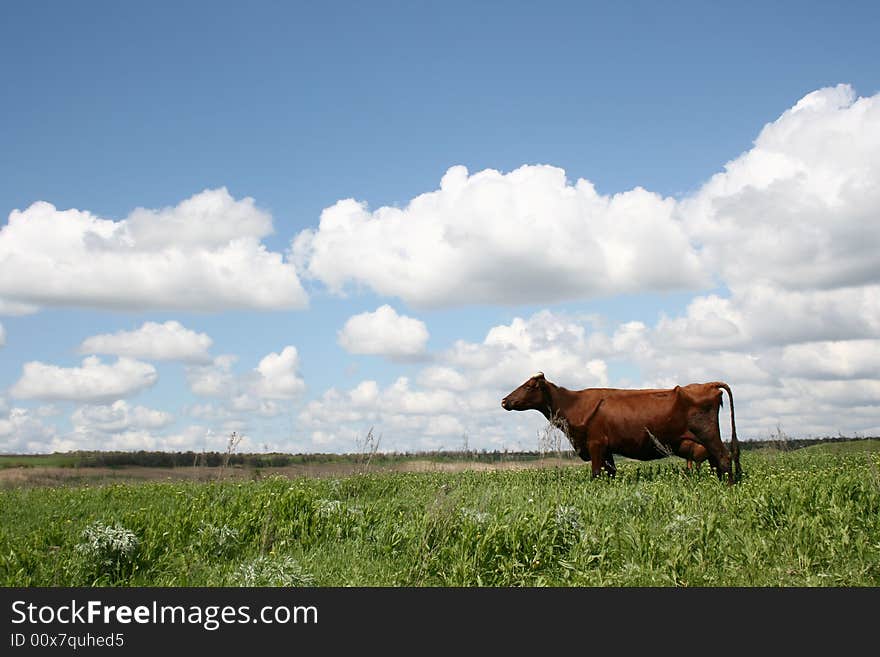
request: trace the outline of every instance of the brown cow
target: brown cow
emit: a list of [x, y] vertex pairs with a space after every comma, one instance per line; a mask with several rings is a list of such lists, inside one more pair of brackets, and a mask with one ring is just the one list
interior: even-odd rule
[[[591, 461], [593, 477], [598, 476], [603, 468], [612, 476], [616, 473], [613, 457], [615, 453], [638, 460], [652, 460], [675, 454], [698, 463], [707, 458], [720, 477], [727, 472], [730, 485], [740, 478], [739, 447], [735, 427], [732, 393], [728, 385], [722, 382], [691, 384], [670, 389], [628, 390], [604, 388], [590, 388], [572, 392], [546, 380], [543, 373], [538, 373], [504, 398], [500, 403], [505, 410], [538, 410], [554, 425], [566, 434], [580, 458]], [[727, 450], [721, 440], [718, 415], [722, 400], [722, 389], [727, 391], [730, 399], [731, 427], [731, 453]], [[731, 455], [736, 471], [731, 467]]]

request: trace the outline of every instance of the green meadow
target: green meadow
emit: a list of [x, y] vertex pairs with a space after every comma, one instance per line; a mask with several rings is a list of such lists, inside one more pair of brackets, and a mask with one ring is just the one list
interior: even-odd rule
[[157, 482], [55, 487], [17, 487], [0, 490], [0, 584], [7, 586], [868, 586], [880, 586], [880, 441], [861, 441], [844, 446], [826, 445], [791, 451], [756, 450], [743, 453], [744, 480], [732, 487], [718, 481], [706, 466], [689, 474], [680, 458], [651, 463], [622, 462], [617, 477], [592, 480], [587, 464], [503, 470], [444, 472], [365, 472], [335, 478], [269, 477], [253, 481], [213, 482]]

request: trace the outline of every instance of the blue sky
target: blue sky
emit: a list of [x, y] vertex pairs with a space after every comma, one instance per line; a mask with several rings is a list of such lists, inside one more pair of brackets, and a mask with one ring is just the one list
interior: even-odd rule
[[[729, 3], [355, 3], [4, 3], [0, 25], [0, 152], [0, 451], [221, 447], [232, 429], [245, 433], [250, 449], [350, 451], [371, 425], [393, 449], [455, 448], [467, 432], [471, 446], [532, 448], [542, 418], [502, 412], [496, 401], [538, 368], [565, 387], [670, 385], [702, 378], [732, 383], [746, 436], [761, 437], [780, 426], [794, 436], [880, 430], [880, 383], [870, 365], [879, 359], [878, 259], [878, 72], [876, 3]], [[164, 326], [150, 353], [127, 350], [135, 366], [119, 366], [120, 344], [146, 340], [144, 326]], [[115, 347], [94, 355], [81, 347], [87, 338], [121, 333]], [[94, 356], [110, 370], [87, 371], [82, 359]], [[99, 254], [84, 236], [97, 230], [105, 240]], [[196, 351], [162, 352], [177, 339]], [[11, 230], [14, 210], [32, 230]], [[257, 305], [247, 290], [273, 290]], [[412, 200], [433, 193], [427, 209]], [[238, 237], [247, 245], [223, 250]], [[118, 376], [119, 389], [101, 387]]]

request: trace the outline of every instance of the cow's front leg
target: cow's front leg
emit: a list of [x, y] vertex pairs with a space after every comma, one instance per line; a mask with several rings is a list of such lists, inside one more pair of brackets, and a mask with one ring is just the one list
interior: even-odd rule
[[591, 463], [592, 477], [595, 478], [600, 476], [602, 467], [605, 463], [605, 446], [598, 441], [590, 441], [588, 446]]

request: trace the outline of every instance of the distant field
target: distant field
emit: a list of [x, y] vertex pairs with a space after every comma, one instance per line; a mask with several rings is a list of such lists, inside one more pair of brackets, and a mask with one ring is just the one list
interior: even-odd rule
[[720, 483], [706, 468], [688, 475], [680, 458], [651, 463], [621, 462], [617, 478], [591, 480], [589, 466], [565, 464], [499, 469], [363, 473], [321, 477], [276, 477], [220, 482], [173, 481], [60, 487], [12, 487], [0, 491], [0, 586], [306, 586], [880, 586], [880, 452], [865, 440], [863, 450], [811, 449], [743, 454], [744, 480], [732, 488]]
[[876, 439], [872, 438], [858, 441], [834, 442], [830, 442], [826, 444], [818, 444], [809, 446], [802, 449], [814, 452], [835, 454], [848, 453], [873, 452], [880, 452], [880, 439]]
[[74, 454], [51, 454], [47, 455], [0, 455], [0, 469], [15, 467], [73, 467], [77, 462], [79, 457]]
[[182, 481], [189, 482], [218, 482], [255, 481], [275, 476], [290, 478], [340, 478], [362, 473], [453, 472], [468, 470], [511, 470], [558, 465], [569, 466], [584, 463], [578, 459], [554, 457], [492, 461], [437, 460], [416, 457], [366, 464], [354, 459], [340, 459], [277, 467], [231, 466], [226, 468], [197, 466], [167, 467], [122, 466], [110, 467], [51, 467], [40, 465], [0, 468], [0, 489], [24, 487], [90, 486], [129, 483]]

